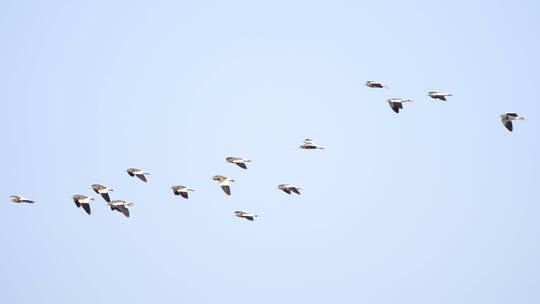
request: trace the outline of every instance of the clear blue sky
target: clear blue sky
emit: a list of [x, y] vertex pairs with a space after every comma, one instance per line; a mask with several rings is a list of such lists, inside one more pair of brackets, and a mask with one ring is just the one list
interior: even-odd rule
[[[540, 303], [539, 186], [539, 101], [537, 96], [540, 44], [539, 4], [535, 1], [227, 1], [4, 1], [0, 2], [0, 99], [3, 107], [0, 192], [6, 203], [0, 204], [0, 287], [2, 303], [422, 303]], [[135, 202], [130, 219], [109, 210], [98, 196], [89, 217], [70, 200], [73, 194], [93, 195], [89, 185], [97, 182], [117, 189], [111, 197]], [[496, 115], [513, 110], [529, 119], [517, 122], [513, 134], [505, 130]], [[228, 198], [210, 177], [218, 173], [237, 179]], [[384, 100], [393, 97], [416, 99], [399, 114], [393, 113]], [[169, 187], [178, 184], [197, 188], [188, 201], [172, 195]], [[302, 196], [289, 196], [274, 189], [281, 182], [304, 186]], [[147, 185], [125, 174], [125, 168], [137, 167], [151, 172]], [[227, 155], [254, 159], [247, 171], [224, 162]], [[307, 137], [328, 148], [323, 151], [302, 151], [295, 148]], [[431, 89], [455, 93], [446, 104], [424, 96]], [[32, 206], [8, 203], [10, 194], [20, 194], [39, 201]], [[258, 221], [250, 222], [232, 216], [236, 209], [260, 214]], [[380, 80], [392, 88], [385, 91], [361, 86], [367, 80]]]

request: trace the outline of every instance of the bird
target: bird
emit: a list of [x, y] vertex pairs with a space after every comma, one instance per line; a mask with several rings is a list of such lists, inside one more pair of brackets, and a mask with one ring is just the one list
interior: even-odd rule
[[91, 185], [91, 187], [96, 193], [101, 195], [106, 202], [110, 202], [110, 198], [108, 192], [114, 191], [114, 189], [98, 184], [95, 184]]
[[300, 149], [305, 149], [309, 150], [310, 149], [324, 149], [326, 148], [316, 145], [312, 139], [306, 138], [303, 143], [303, 144], [297, 147]]
[[145, 175], [150, 175], [150, 174], [139, 169], [133, 168], [129, 168], [125, 171], [131, 176], [135, 176], [142, 180], [142, 181], [147, 182]]
[[171, 188], [173, 191], [174, 195], [180, 195], [185, 198], [188, 199], [188, 191], [197, 191], [194, 189], [179, 185], [176, 186], [172, 186]]
[[77, 194], [72, 196], [73, 200], [78, 208], [82, 207], [89, 216], [91, 213], [90, 204], [89, 206], [90, 201], [92, 201], [95, 199], [92, 197], [86, 196]]
[[17, 195], [12, 195], [9, 197], [13, 198], [11, 200], [11, 202], [18, 203], [35, 203], [35, 201], [25, 197]]
[[396, 98], [392, 98], [385, 101], [386, 102], [388, 103], [394, 112], [399, 113], [399, 109], [403, 109], [403, 103], [408, 102], [414, 102], [414, 100], [408, 99]]
[[213, 180], [218, 181], [219, 181], [219, 185], [222, 189], [227, 195], [231, 195], [230, 186], [229, 187], [229, 182], [235, 182], [234, 180], [224, 176], [216, 175], [212, 177]]
[[372, 88], [389, 88], [388, 86], [384, 85], [380, 82], [376, 81], [367, 81], [363, 84], [366, 86]]
[[523, 117], [519, 117], [517, 113], [509, 112], [497, 116], [500, 118], [504, 126], [511, 132], [513, 131], [513, 127], [512, 120], [525, 120], [525, 118]]
[[258, 215], [252, 214], [242, 211], [236, 211], [234, 212], [235, 216], [239, 217], [244, 218], [250, 221], [253, 221], [255, 217], [258, 217]]
[[302, 188], [288, 184], [282, 184], [278, 185], [277, 189], [281, 190], [288, 194], [291, 194], [291, 191], [299, 195], [300, 195], [299, 189], [300, 190], [302, 190]]
[[111, 209], [111, 210], [115, 210], [123, 214], [127, 217], [131, 216], [130, 215], [129, 209], [126, 207], [130, 206], [133, 206], [134, 204], [135, 203], [128, 202], [121, 200], [114, 200], [110, 202], [107, 202], [107, 205], [109, 205]]
[[245, 163], [250, 162], [252, 162], [253, 161], [245, 158], [233, 157], [227, 157], [226, 159], [226, 163], [227, 162], [235, 164], [244, 169], [247, 169], [247, 167]]
[[431, 91], [426, 95], [432, 97], [434, 99], [438, 99], [443, 101], [447, 101], [446, 97], [449, 96], [453, 96], [453, 94], [446, 93], [442, 92]]

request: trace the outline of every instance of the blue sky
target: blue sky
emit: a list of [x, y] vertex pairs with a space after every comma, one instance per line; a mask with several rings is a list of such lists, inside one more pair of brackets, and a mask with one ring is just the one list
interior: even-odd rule
[[[0, 287], [4, 303], [332, 303], [540, 303], [538, 195], [539, 111], [535, 88], [539, 82], [539, 4], [533, 1], [271, 1], [200, 1], [196, 3], [173, 1], [4, 1], [0, 2], [0, 99], [4, 108], [1, 191], [6, 201], [0, 208]], [[135, 202], [131, 219], [110, 211], [97, 196], [91, 217], [73, 206], [72, 194], [90, 195], [93, 182], [115, 187], [113, 198]], [[529, 119], [515, 123], [514, 133], [505, 130], [496, 115], [513, 110]], [[210, 177], [217, 174], [233, 177], [232, 196], [225, 196]], [[416, 99], [399, 114], [393, 113], [384, 100], [393, 97]], [[171, 195], [170, 185], [188, 185], [198, 190], [187, 200]], [[274, 189], [280, 183], [304, 186], [302, 196], [289, 196]], [[128, 176], [124, 170], [135, 166], [151, 173], [147, 184]], [[301, 151], [295, 148], [307, 137], [328, 148], [323, 151]], [[224, 162], [226, 156], [253, 158], [248, 171]], [[456, 94], [445, 104], [424, 95], [433, 89]], [[19, 194], [38, 200], [33, 206], [8, 203], [10, 194]], [[258, 221], [247, 222], [233, 216], [235, 209], [260, 214]], [[369, 89], [360, 85], [367, 80], [379, 80], [392, 87], [388, 90]]]

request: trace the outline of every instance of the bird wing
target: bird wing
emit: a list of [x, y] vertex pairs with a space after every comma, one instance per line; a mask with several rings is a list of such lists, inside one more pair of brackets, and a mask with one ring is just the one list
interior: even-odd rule
[[513, 125], [511, 121], [509, 120], [503, 119], [502, 122], [505, 127], [511, 132], [513, 131]]
[[129, 175], [133, 177], [134, 175], [135, 174], [131, 171], [127, 171], [128, 175]]
[[246, 215], [243, 216], [243, 217], [250, 221], [254, 221], [254, 216]]
[[391, 108], [394, 112], [399, 113], [400, 105], [401, 105], [400, 103], [390, 102], [389, 104]]
[[513, 117], [517, 117], [519, 115], [516, 113], [506, 113], [506, 115]]
[[91, 211], [90, 204], [86, 203], [85, 204], [81, 204], [83, 209], [84, 209], [89, 216], [91, 213]]
[[147, 182], [147, 180], [144, 174], [136, 174], [137, 177], [144, 182]]
[[291, 193], [290, 189], [286, 188], [282, 188], [281, 191], [282, 189], [285, 193], [290, 194], [291, 194]]
[[435, 98], [445, 101], [447, 101], [446, 97], [442, 95], [437, 95]]
[[110, 202], [110, 198], [108, 193], [101, 193], [101, 195], [106, 202]]
[[247, 169], [247, 167], [245, 163], [241, 162], [235, 162], [235, 164], [244, 169]]
[[185, 191], [182, 191], [178, 192], [182, 197], [188, 199], [188, 193]]
[[228, 185], [221, 185], [222, 190], [228, 195], [231, 195], [230, 186]]
[[81, 206], [80, 202], [77, 200], [79, 199], [73, 198], [73, 200], [75, 204], [78, 208]]
[[291, 191], [299, 195], [300, 195], [300, 193], [298, 189], [293, 187], [294, 188], [290, 188]]
[[123, 214], [127, 217], [129, 217], [130, 216], [129, 209], [126, 207], [122, 205], [118, 205], [120, 206], [116, 206], [116, 210], [117, 210]]

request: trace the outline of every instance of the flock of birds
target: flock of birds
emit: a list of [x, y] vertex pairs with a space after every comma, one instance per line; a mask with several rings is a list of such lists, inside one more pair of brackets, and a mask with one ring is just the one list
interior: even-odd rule
[[[121, 200], [111, 200], [109, 194], [115, 190], [112, 188], [98, 184], [92, 184], [91, 189], [103, 198], [112, 211], [116, 211], [122, 213], [125, 217], [130, 217], [129, 207], [135, 204]], [[75, 194], [72, 198], [77, 208], [82, 208], [89, 216], [91, 213], [90, 202], [95, 199], [90, 196]], [[512, 120], [524, 120], [526, 119], [513, 112], [507, 112], [498, 116], [507, 130], [513, 132]], [[227, 176], [216, 175], [211, 178], [216, 181], [226, 195], [231, 195], [230, 183], [235, 181]], [[394, 112], [399, 113], [403, 108], [404, 103], [414, 102], [415, 100], [399, 98], [391, 98], [386, 101]], [[196, 191], [195, 189], [180, 185], [176, 185], [171, 187], [173, 194], [188, 199], [190, 195], [187, 193]], [[129, 176], [136, 177], [146, 183], [149, 173], [136, 168], [129, 168], [125, 170]], [[234, 164], [243, 169], [247, 169], [247, 164], [253, 160], [237, 157], [227, 157], [226, 162]], [[288, 194], [294, 193], [300, 195], [301, 187], [296, 186], [289, 184], [280, 184], [276, 188]], [[305, 139], [302, 145], [298, 146], [299, 149], [310, 150], [325, 149], [324, 147], [318, 146], [312, 139]], [[434, 91], [429, 91], [426, 96], [443, 101], [447, 101], [446, 97], [453, 96], [452, 94]], [[235, 211], [233, 215], [252, 221], [259, 215], [242, 211]], [[35, 203], [34, 200], [18, 195], [12, 195], [10, 200], [14, 203]], [[363, 84], [371, 88], [390, 88], [377, 81], [368, 81]]]

